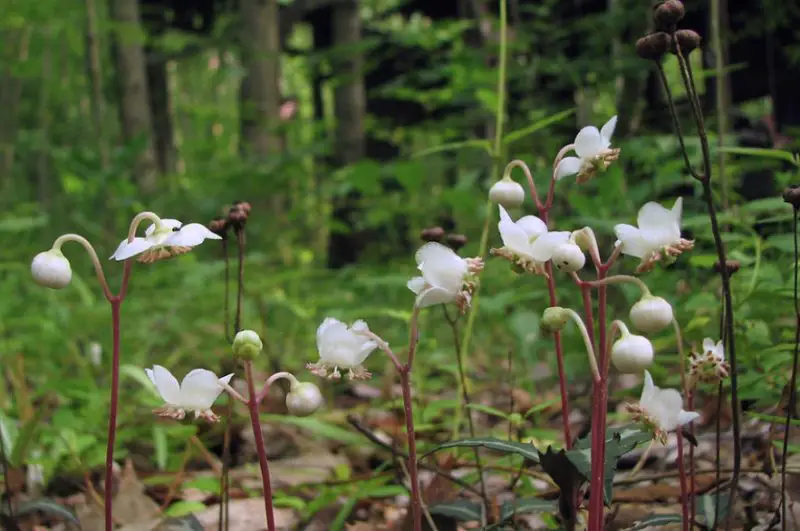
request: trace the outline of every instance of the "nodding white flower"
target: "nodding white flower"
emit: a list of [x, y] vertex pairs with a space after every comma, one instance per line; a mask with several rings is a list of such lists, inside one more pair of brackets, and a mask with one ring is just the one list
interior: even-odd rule
[[505, 177], [498, 181], [490, 188], [489, 195], [490, 200], [495, 203], [507, 208], [518, 207], [524, 202], [525, 196], [525, 190], [520, 184], [508, 177]]
[[611, 140], [617, 121], [616, 114], [599, 130], [594, 126], [583, 127], [577, 134], [573, 143], [577, 157], [564, 157], [556, 167], [555, 176], [557, 180], [570, 175], [577, 174], [577, 182], [583, 182], [590, 179], [599, 171], [605, 171], [610, 164], [619, 157], [620, 150], [616, 148], [610, 148]]
[[198, 223], [183, 225], [181, 221], [173, 219], [163, 219], [158, 223], [152, 223], [145, 231], [145, 237], [136, 237], [130, 242], [126, 239], [122, 241], [110, 259], [121, 261], [137, 256], [137, 261], [144, 263], [149, 263], [186, 253], [207, 239], [218, 240], [222, 238], [203, 225]]
[[654, 350], [652, 344], [646, 337], [629, 333], [625, 330], [621, 338], [614, 342], [611, 352], [611, 360], [617, 370], [622, 373], [631, 374], [640, 373], [652, 364], [654, 357]]
[[233, 376], [233, 372], [219, 379], [212, 371], [204, 369], [195, 369], [186, 374], [180, 385], [170, 371], [159, 365], [154, 365], [152, 369], [145, 369], [147, 376], [155, 386], [166, 405], [154, 411], [157, 415], [173, 418], [179, 420], [184, 418], [187, 411], [194, 411], [196, 418], [203, 418], [214, 423], [220, 419], [211, 411], [211, 407], [223, 390], [223, 385], [227, 385]]
[[365, 360], [378, 346], [378, 342], [369, 335], [369, 328], [366, 322], [362, 320], [358, 320], [349, 327], [344, 323], [334, 318], [327, 317], [319, 326], [316, 334], [318, 351], [321, 359], [315, 363], [310, 363], [305, 366], [319, 376], [340, 379], [339, 369], [348, 369], [350, 379], [367, 379], [372, 375], [361, 366]]
[[613, 228], [618, 239], [615, 245], [622, 246], [621, 252], [641, 259], [641, 263], [637, 268], [637, 272], [648, 271], [660, 260], [672, 261], [685, 250], [693, 248], [694, 242], [681, 238], [680, 226], [682, 211], [682, 198], [680, 196], [669, 210], [656, 202], [649, 202], [642, 206], [638, 213], [637, 220], [638, 227], [626, 224], [618, 224]]
[[38, 253], [31, 262], [31, 273], [35, 282], [42, 286], [54, 289], [60, 289], [66, 286], [70, 283], [72, 274], [70, 263], [60, 250], [54, 248], [47, 251]]
[[293, 383], [288, 394], [287, 393], [285, 403], [290, 414], [301, 417], [310, 415], [316, 411], [324, 402], [320, 389], [314, 384], [309, 382], [299, 383], [301, 382]]
[[584, 267], [586, 260], [584, 253], [579, 246], [575, 243], [569, 241], [556, 246], [552, 254], [552, 261], [559, 270], [569, 273], [578, 271]]
[[498, 227], [504, 247], [500, 249], [492, 249], [493, 254], [507, 258], [529, 272], [543, 274], [544, 270], [543, 264], [552, 258], [554, 252], [559, 245], [567, 243], [571, 233], [567, 231], [549, 232], [545, 223], [538, 217], [531, 215], [525, 216], [514, 222], [503, 206], [499, 204], [500, 219]]
[[663, 298], [646, 294], [632, 306], [629, 315], [631, 323], [638, 329], [646, 333], [656, 333], [668, 327], [673, 322], [673, 311], [671, 305]]
[[421, 308], [439, 304], [444, 304], [456, 302], [463, 312], [469, 305], [471, 294], [475, 287], [475, 280], [471, 277], [482, 270], [484, 264], [480, 258], [462, 258], [451, 249], [437, 242], [429, 242], [417, 250], [415, 257], [421, 275], [408, 280], [407, 287], [417, 295], [416, 305]]
[[703, 351], [699, 353], [694, 351], [691, 355], [690, 366], [690, 378], [693, 383], [699, 381], [710, 383], [718, 382], [728, 376], [730, 369], [729, 365], [725, 360], [724, 344], [722, 340], [715, 343], [712, 338], [705, 338], [703, 342]]
[[102, 356], [103, 350], [102, 345], [98, 342], [94, 341], [88, 344], [88, 356], [93, 366], [100, 367], [102, 363]]
[[640, 421], [653, 430], [655, 438], [666, 444], [666, 438], [668, 433], [675, 430], [679, 427], [690, 423], [700, 416], [698, 412], [688, 412], [683, 409], [683, 399], [679, 391], [672, 389], [660, 389], [654, 385], [652, 377], [649, 372], [645, 370], [644, 377], [644, 384], [640, 400], [638, 405], [633, 405], [628, 408], [636, 420]]

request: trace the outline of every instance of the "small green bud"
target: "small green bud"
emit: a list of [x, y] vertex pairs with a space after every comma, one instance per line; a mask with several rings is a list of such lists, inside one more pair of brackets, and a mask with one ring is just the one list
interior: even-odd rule
[[509, 422], [512, 426], [517, 427], [521, 425], [522, 421], [522, 417], [519, 413], [515, 413], [510, 414], [508, 418]]
[[566, 325], [570, 318], [569, 312], [565, 308], [559, 307], [550, 307], [545, 309], [543, 315], [540, 327], [544, 332], [553, 333], [559, 331]]
[[233, 342], [232, 349], [235, 356], [243, 359], [252, 360], [263, 350], [263, 344], [259, 336], [255, 331], [249, 330], [242, 330], [236, 334]]

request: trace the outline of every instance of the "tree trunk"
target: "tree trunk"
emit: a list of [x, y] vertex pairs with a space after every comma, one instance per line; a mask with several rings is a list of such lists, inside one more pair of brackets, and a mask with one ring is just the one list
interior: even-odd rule
[[120, 111], [123, 134], [126, 141], [143, 140], [143, 146], [137, 156], [134, 172], [134, 177], [141, 193], [149, 194], [155, 192], [157, 187], [156, 164], [151, 135], [152, 131], [147, 78], [143, 40], [143, 29], [140, 22], [139, 8], [137, 0], [110, 0], [111, 16], [116, 23], [123, 25], [123, 31], [117, 36], [115, 48], [116, 62], [116, 74], [120, 96]]
[[4, 116], [0, 123], [0, 191], [3, 197], [7, 197], [12, 185], [11, 173], [13, 168], [16, 143], [17, 125], [18, 116], [17, 111], [21, 95], [22, 85], [21, 80], [12, 74], [10, 65], [17, 61], [27, 61], [32, 27], [27, 27], [19, 31], [10, 31], [0, 39], [3, 45], [0, 68], [0, 109], [4, 109]]
[[109, 156], [108, 143], [104, 133], [103, 121], [104, 107], [104, 100], [102, 88], [102, 63], [100, 51], [100, 44], [97, 32], [97, 12], [95, 0], [85, 0], [86, 18], [86, 24], [87, 73], [90, 82], [91, 96], [91, 113], [94, 132], [100, 154], [102, 168], [107, 170], [109, 163]]
[[176, 155], [174, 143], [172, 116], [170, 105], [170, 92], [168, 82], [167, 63], [166, 59], [154, 55], [152, 60], [148, 62], [147, 68], [148, 91], [153, 123], [153, 139], [157, 164], [160, 172], [164, 174], [174, 173], [176, 165]]
[[363, 69], [363, 55], [352, 50], [361, 40], [361, 21], [358, 3], [354, 0], [341, 3], [333, 8], [333, 39], [338, 52], [333, 69], [341, 78], [334, 91], [334, 102], [336, 121], [336, 146], [337, 162], [341, 165], [355, 163], [364, 156], [365, 144], [365, 136], [364, 125], [366, 109], [366, 96]]
[[241, 93], [241, 143], [242, 151], [260, 158], [264, 158], [280, 149], [280, 138], [276, 130], [280, 100], [279, 82], [280, 74], [280, 41], [279, 14], [277, 0], [241, 0], [242, 32], [241, 43], [244, 67], [247, 73], [242, 82]]

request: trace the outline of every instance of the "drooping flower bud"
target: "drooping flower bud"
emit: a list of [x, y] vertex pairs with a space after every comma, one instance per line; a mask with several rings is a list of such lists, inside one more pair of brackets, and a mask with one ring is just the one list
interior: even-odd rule
[[611, 352], [611, 361], [620, 373], [639, 374], [646, 369], [652, 364], [654, 357], [654, 350], [652, 344], [646, 337], [639, 335], [631, 334], [623, 323], [619, 323], [621, 333], [621, 337], [613, 344]]
[[47, 251], [41, 252], [34, 257], [31, 264], [31, 271], [34, 281], [38, 284], [42, 286], [54, 289], [62, 289], [70, 283], [72, 274], [70, 262], [68, 260], [59, 249], [51, 249]]
[[556, 247], [551, 258], [553, 262], [559, 270], [569, 273], [581, 270], [586, 262], [585, 255], [578, 245], [570, 242], [560, 244]]
[[308, 382], [298, 383], [292, 385], [290, 391], [286, 397], [286, 406], [291, 415], [303, 417], [313, 414], [324, 402], [320, 389], [315, 384]]
[[496, 182], [491, 188], [489, 192], [489, 197], [492, 202], [499, 204], [506, 208], [518, 207], [524, 202], [525, 194], [524, 188], [518, 183], [507, 177]]
[[544, 309], [540, 327], [544, 332], [551, 333], [559, 331], [566, 325], [570, 318], [569, 311], [562, 307], [555, 306]]
[[673, 311], [671, 305], [663, 298], [650, 295], [644, 295], [639, 301], [632, 306], [629, 315], [631, 322], [636, 329], [646, 333], [656, 333], [668, 327], [673, 322]]
[[236, 334], [232, 346], [233, 354], [237, 357], [247, 360], [252, 360], [263, 350], [263, 344], [261, 339], [255, 331], [249, 330], [242, 330]]

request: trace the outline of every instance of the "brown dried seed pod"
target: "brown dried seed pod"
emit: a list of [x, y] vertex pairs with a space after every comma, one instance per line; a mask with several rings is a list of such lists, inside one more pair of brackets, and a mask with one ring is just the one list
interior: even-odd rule
[[438, 226], [434, 226], [423, 229], [420, 234], [421, 239], [426, 242], [440, 242], [444, 236], [445, 232], [443, 228]]
[[670, 36], [664, 32], [657, 32], [645, 36], [637, 40], [636, 45], [636, 51], [640, 58], [651, 60], [658, 60], [670, 50], [671, 40]]
[[782, 195], [785, 202], [790, 204], [796, 208], [800, 208], [800, 186], [796, 185], [791, 185], [785, 189]]
[[685, 9], [683, 3], [679, 0], [667, 0], [656, 7], [654, 13], [654, 20], [656, 28], [661, 31], [671, 32], [675, 30], [676, 25], [685, 17]]
[[[687, 55], [701, 46], [702, 40], [701, 36], [693, 30], [687, 29], [683, 29], [675, 32], [674, 36], [677, 41], [683, 55]], [[670, 52], [677, 55], [677, 51], [673, 42], [671, 45]]]
[[455, 251], [457, 251], [463, 247], [468, 243], [468, 239], [466, 235], [460, 234], [448, 234], [446, 238], [447, 244]]
[[[728, 259], [726, 262], [726, 267], [729, 277], [735, 273], [741, 268], [741, 264], [738, 260], [734, 260]], [[721, 272], [720, 264], [718, 260], [714, 264], [714, 269], [717, 273]]]

